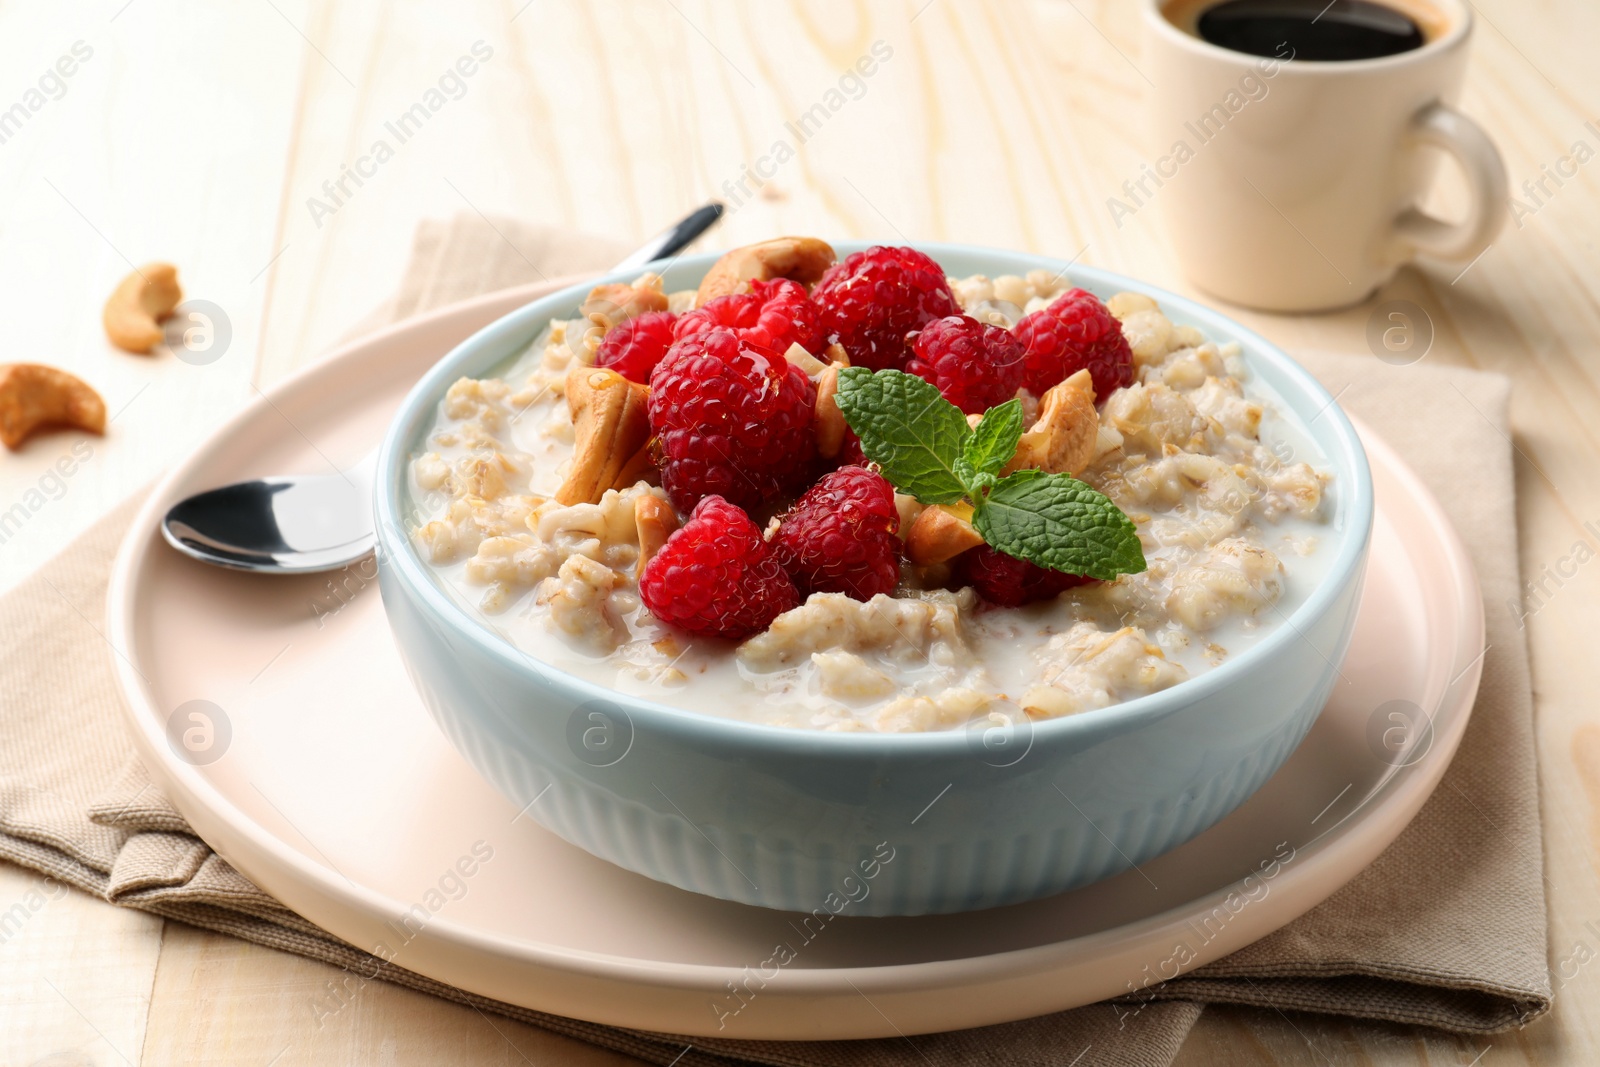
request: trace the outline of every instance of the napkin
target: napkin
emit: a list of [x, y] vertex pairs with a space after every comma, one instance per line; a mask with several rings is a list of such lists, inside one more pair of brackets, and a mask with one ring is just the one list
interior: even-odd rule
[[[1410, 827], [1361, 875], [1295, 923], [1221, 961], [1140, 993], [1134, 1002], [1094, 1005], [1020, 1022], [915, 1038], [822, 1042], [739, 1042], [638, 1032], [559, 1017], [488, 1000], [377, 960], [282, 907], [213, 853], [151, 783], [124, 732], [110, 649], [101, 630], [109, 565], [140, 500], [124, 502], [0, 602], [0, 855], [115, 904], [323, 961], [665, 1065], [720, 1067], [736, 1064], [938, 1067], [967, 1063], [1169, 1065], [1205, 1003], [1230, 1003], [1422, 1024], [1465, 1033], [1484, 1033], [1524, 1025], [1551, 1005], [1531, 695], [1526, 647], [1512, 605], [1519, 591], [1508, 383], [1504, 377], [1461, 369], [1307, 352], [1299, 357], [1353, 411], [1390, 442], [1440, 498], [1472, 554], [1489, 608], [1482, 686], [1465, 738], [1440, 787]], [[474, 215], [420, 226], [399, 291], [369, 322], [377, 325], [480, 293], [612, 263], [623, 248], [594, 238]]]

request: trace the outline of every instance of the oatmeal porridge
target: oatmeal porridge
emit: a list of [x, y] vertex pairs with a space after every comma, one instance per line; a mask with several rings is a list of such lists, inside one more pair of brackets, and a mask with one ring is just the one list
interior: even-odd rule
[[[714, 307], [704, 290], [665, 293], [657, 276], [595, 290], [578, 318], [552, 322], [530, 347], [485, 378], [455, 381], [411, 465], [415, 545], [446, 587], [484, 623], [534, 659], [621, 692], [703, 713], [816, 730], [921, 731], [955, 728], [996, 713], [1051, 718], [1101, 708], [1170, 687], [1222, 664], [1282, 623], [1324, 576], [1328, 478], [1319, 454], [1263, 384], [1252, 381], [1236, 344], [1217, 344], [1134, 291], [1097, 301], [1057, 274], [922, 279], [924, 312], [856, 304], [837, 272], [880, 269], [861, 252], [836, 265], [828, 248], [821, 268], [747, 260]], [[1014, 395], [1024, 431], [971, 496], [907, 491], [847, 402], [834, 403], [846, 365], [930, 382], [975, 425]], [[1032, 563], [986, 545], [972, 507], [1012, 478], [1021, 490], [1034, 471], [1086, 485], [1120, 509], [1143, 560], [1103, 579], [1067, 572], [1047, 550]], [[717, 345], [767, 354], [758, 403], [770, 405], [734, 430], [732, 475], [716, 456], [697, 467], [697, 440], [671, 420], [745, 394], [719, 392]], [[744, 535], [744, 575], [763, 574], [759, 595], [695, 589], [696, 564]], [[821, 530], [811, 554], [784, 545], [803, 518]], [[788, 419], [805, 446], [764, 449]], [[840, 515], [878, 515], [859, 545]], [[721, 610], [748, 614], [706, 630], [702, 621]], [[746, 533], [702, 530], [724, 513]], [[1076, 355], [1052, 365], [1051, 344]]]

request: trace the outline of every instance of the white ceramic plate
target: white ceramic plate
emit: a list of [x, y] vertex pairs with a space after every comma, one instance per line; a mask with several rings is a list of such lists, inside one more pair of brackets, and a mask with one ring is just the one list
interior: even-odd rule
[[[162, 482], [131, 528], [113, 574], [107, 613], [133, 733], [156, 781], [210, 846], [263, 888], [318, 925], [369, 951], [381, 944], [399, 965], [486, 996], [544, 1011], [641, 1029], [752, 1039], [876, 1037], [969, 1027], [1034, 1016], [1110, 997], [1213, 960], [1279, 928], [1335, 892], [1396, 837], [1437, 784], [1467, 723], [1481, 668], [1483, 613], [1475, 576], [1457, 537], [1428, 491], [1382, 442], [1365, 433], [1379, 504], [1362, 612], [1336, 694], [1300, 749], [1254, 798], [1199, 838], [1126, 874], [1062, 896], [984, 912], [932, 917], [812, 920], [690, 894], [618, 869], [569, 845], [522, 816], [458, 757], [410, 689], [384, 619], [370, 563], [331, 575], [276, 578], [214, 570], [178, 556], [162, 542], [156, 525], [169, 504], [187, 493], [248, 477], [350, 464], [372, 447], [404, 393], [430, 364], [475, 330], [552, 288], [555, 283], [498, 293], [408, 322], [346, 348], [253, 403]], [[211, 746], [198, 758], [180, 740], [195, 708], [217, 708]], [[780, 944], [794, 957], [773, 963]]]

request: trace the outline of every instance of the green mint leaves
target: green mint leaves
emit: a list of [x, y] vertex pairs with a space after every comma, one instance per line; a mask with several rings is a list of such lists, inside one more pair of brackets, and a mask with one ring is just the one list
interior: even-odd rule
[[875, 374], [867, 368], [845, 368], [840, 374], [836, 401], [847, 422], [862, 440], [864, 453], [880, 466], [885, 477], [895, 486], [925, 504], [954, 503], [967, 495], [967, 484], [954, 468], [970, 432], [964, 413], [944, 399], [936, 386], [915, 375], [898, 372]]
[[848, 424], [860, 438], [863, 450], [896, 488], [927, 505], [971, 502], [975, 528], [993, 548], [1050, 569], [1107, 580], [1147, 569], [1134, 524], [1111, 500], [1073, 476], [1027, 469], [1001, 477], [999, 472], [1011, 460], [1023, 431], [1022, 403], [1014, 399], [987, 411], [975, 428], [969, 428], [965, 414], [941, 396], [936, 386], [916, 376], [898, 371], [849, 367], [840, 371], [836, 400]]

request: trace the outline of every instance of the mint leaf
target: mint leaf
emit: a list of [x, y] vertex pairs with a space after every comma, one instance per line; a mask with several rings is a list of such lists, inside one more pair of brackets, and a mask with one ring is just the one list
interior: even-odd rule
[[892, 370], [875, 372], [863, 367], [848, 367], [840, 372], [836, 401], [849, 426], [859, 436], [864, 454], [881, 467], [884, 475], [899, 491], [912, 495], [924, 504], [954, 503], [966, 495], [966, 486], [954, 469], [963, 444], [971, 431], [961, 410], [943, 398], [936, 386], [914, 375]]
[[836, 401], [847, 422], [860, 438], [863, 451], [899, 491], [912, 495], [925, 504], [951, 504], [966, 500], [974, 504], [973, 524], [992, 548], [1050, 569], [1107, 580], [1145, 570], [1147, 566], [1134, 524], [1109, 498], [1072, 476], [1025, 469], [1000, 479], [999, 473], [1013, 456], [1022, 433], [1022, 404], [1014, 399], [987, 411], [975, 428], [969, 428], [965, 414], [942, 397], [937, 387], [917, 376], [898, 371], [851, 367], [840, 370]]
[[1086, 484], [1066, 474], [1049, 474], [1028, 468], [1001, 479], [976, 508], [974, 524], [987, 543], [999, 551], [1028, 560], [1046, 568], [1113, 581], [1119, 574], [1143, 572], [1147, 566], [1134, 524], [1112, 501]]
[[955, 467], [956, 472], [973, 492], [982, 492], [975, 482], [979, 474], [997, 475], [1015, 454], [1022, 431], [1023, 417], [1021, 400], [1013, 399], [986, 411], [981, 420], [966, 439]]

